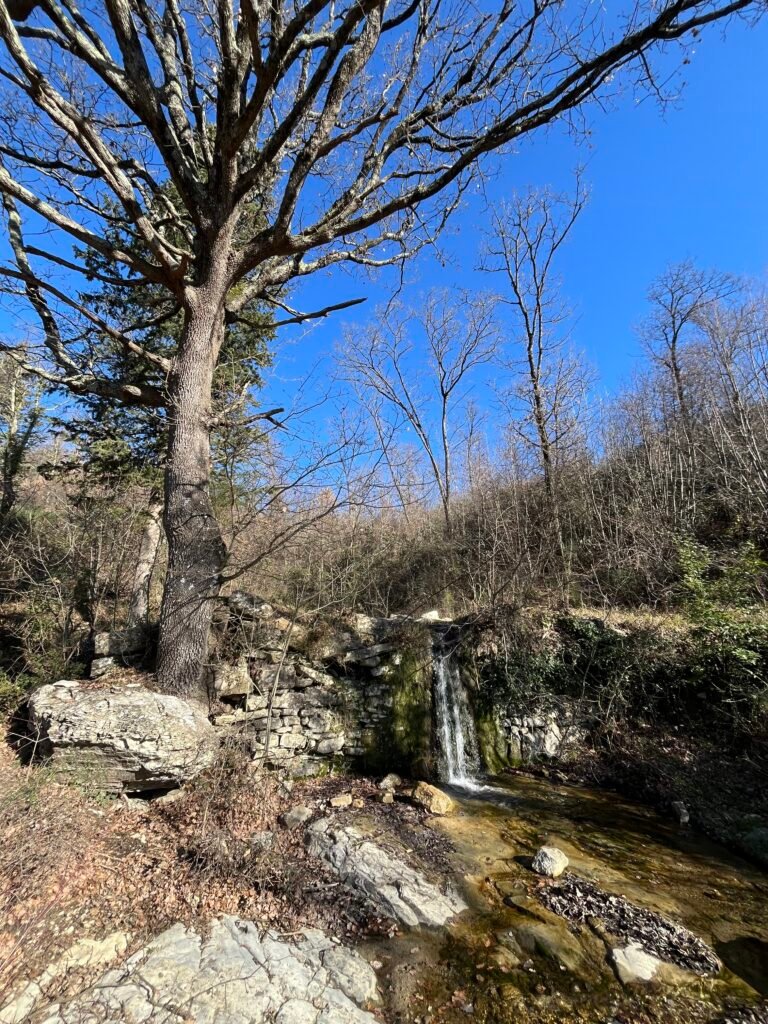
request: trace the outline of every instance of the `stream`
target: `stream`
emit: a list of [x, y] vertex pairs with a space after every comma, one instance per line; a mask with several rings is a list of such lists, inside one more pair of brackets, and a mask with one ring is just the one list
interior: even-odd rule
[[[768, 994], [768, 875], [721, 847], [611, 793], [555, 785], [522, 774], [510, 780], [492, 779], [480, 790], [447, 787], [460, 807], [455, 814], [432, 820], [431, 827], [444, 833], [452, 841], [451, 868], [471, 909], [443, 933], [409, 933], [378, 947], [374, 955], [389, 966], [389, 1002], [395, 1020], [414, 1022], [482, 1021], [488, 1024], [572, 1024], [589, 1021], [602, 1024], [709, 1024], [713, 1022], [768, 1022], [767, 1004], [759, 1005]], [[530, 869], [531, 855], [542, 845], [556, 845], [568, 855], [570, 873], [680, 924], [710, 945], [723, 965], [716, 977], [704, 977], [667, 965], [652, 984], [621, 985], [610, 964], [610, 944], [588, 924], [576, 924], [548, 911], [540, 898], [543, 888], [557, 883], [538, 878]]]
[[[768, 875], [725, 848], [614, 793], [558, 785], [520, 773], [509, 778], [480, 778], [473, 725], [459, 675], [449, 657], [435, 653], [435, 702], [444, 787], [457, 800], [457, 813], [432, 819], [429, 826], [451, 839], [450, 867], [471, 909], [443, 933], [406, 935], [388, 942], [375, 953], [389, 966], [389, 1001], [396, 1020], [419, 1023], [474, 1020], [492, 1024], [599, 1024], [693, 1024], [730, 1021], [768, 1024]], [[557, 846], [570, 859], [565, 879], [581, 880], [683, 926], [710, 946], [723, 966], [715, 975], [703, 976], [665, 962], [650, 984], [621, 984], [612, 962], [612, 950], [619, 944], [596, 920], [572, 921], [545, 908], [547, 888], [562, 883], [539, 877], [531, 871], [531, 857], [543, 845]]]

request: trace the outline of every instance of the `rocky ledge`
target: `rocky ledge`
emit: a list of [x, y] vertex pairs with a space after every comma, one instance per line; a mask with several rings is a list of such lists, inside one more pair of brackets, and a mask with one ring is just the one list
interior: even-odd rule
[[61, 681], [35, 690], [29, 701], [28, 734], [34, 756], [47, 759], [55, 770], [105, 792], [138, 792], [170, 789], [195, 776], [213, 763], [218, 743], [215, 731], [201, 708], [175, 697], [156, 693], [138, 685], [111, 686], [80, 681]]
[[444, 892], [420, 873], [374, 842], [353, 826], [338, 827], [327, 819], [321, 819], [309, 827], [307, 834], [307, 845], [310, 853], [326, 862], [348, 888], [367, 897], [380, 913], [410, 927], [426, 926], [441, 927], [468, 907], [459, 896], [451, 892]]
[[95, 1024], [99, 1022], [150, 1021], [154, 1024], [185, 1024], [189, 1022], [220, 1021], [229, 1024], [250, 1024], [258, 1019], [276, 1024], [375, 1024], [376, 1018], [366, 1009], [378, 1001], [375, 971], [359, 954], [333, 942], [318, 929], [308, 929], [289, 939], [273, 931], [261, 932], [254, 923], [227, 916], [214, 921], [204, 936], [180, 923], [172, 926], [121, 965], [106, 972], [95, 984], [64, 1005], [51, 1006], [40, 1018], [41, 1024]]

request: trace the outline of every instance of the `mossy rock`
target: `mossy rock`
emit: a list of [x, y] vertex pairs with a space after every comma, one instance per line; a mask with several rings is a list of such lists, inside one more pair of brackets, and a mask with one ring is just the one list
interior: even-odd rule
[[362, 737], [366, 752], [363, 756], [363, 765], [366, 771], [375, 774], [385, 774], [392, 771], [408, 776], [432, 777], [433, 768], [432, 660], [430, 650], [426, 648], [404, 652], [399, 665], [393, 667], [389, 680], [392, 692], [392, 713], [387, 723], [377, 730], [367, 730]]

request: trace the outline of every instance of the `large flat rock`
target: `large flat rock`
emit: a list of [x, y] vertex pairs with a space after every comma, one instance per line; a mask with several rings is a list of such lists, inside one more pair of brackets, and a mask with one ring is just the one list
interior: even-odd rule
[[107, 972], [94, 985], [67, 1004], [54, 1006], [39, 1019], [45, 1024], [99, 1024], [118, 1021], [131, 1024], [260, 1024], [268, 1021], [277, 1024], [375, 1024], [376, 1019], [365, 1007], [377, 1000], [376, 973], [358, 953], [334, 943], [319, 930], [309, 929], [289, 939], [271, 931], [260, 932], [254, 923], [228, 916], [214, 921], [204, 935], [177, 923], [120, 966]]
[[307, 829], [307, 844], [310, 852], [326, 862], [335, 872], [348, 888], [367, 897], [383, 914], [410, 927], [426, 926], [440, 927], [467, 908], [463, 900], [456, 893], [444, 892], [421, 873], [373, 842], [353, 826], [335, 827], [326, 819], [321, 819]]
[[173, 788], [198, 774], [212, 763], [218, 743], [216, 732], [201, 708], [172, 696], [156, 693], [136, 685], [94, 688], [92, 684], [75, 681], [60, 681], [35, 691], [29, 701], [29, 728], [36, 755], [47, 758], [54, 769], [107, 792], [134, 792]]

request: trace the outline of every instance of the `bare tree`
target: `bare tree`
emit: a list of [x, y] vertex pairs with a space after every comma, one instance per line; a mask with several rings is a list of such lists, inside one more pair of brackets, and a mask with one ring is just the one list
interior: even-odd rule
[[[360, 342], [354, 330], [350, 330], [340, 360], [342, 375], [355, 386], [372, 414], [379, 442], [389, 449], [385, 435], [396, 436], [404, 430], [413, 434], [427, 461], [431, 481], [436, 489], [443, 512], [446, 532], [450, 533], [455, 470], [454, 456], [459, 447], [464, 447], [474, 428], [474, 417], [465, 415], [473, 408], [467, 401], [473, 370], [493, 358], [498, 346], [498, 331], [494, 316], [494, 302], [486, 296], [460, 297], [458, 302], [450, 302], [444, 294], [431, 294], [419, 313], [390, 308], [377, 326]], [[397, 487], [396, 471], [391, 467]]]
[[[167, 410], [170, 424], [164, 515], [169, 557], [162, 607], [157, 678], [164, 691], [195, 693], [206, 658], [209, 624], [227, 553], [209, 494], [212, 381], [227, 321], [237, 320], [255, 296], [278, 302], [285, 283], [343, 262], [376, 267], [401, 260], [433, 238], [457, 204], [481, 158], [608, 92], [619, 71], [641, 88], [655, 88], [652, 65], [657, 50], [725, 17], [761, 7], [757, 0], [640, 0], [609, 12], [585, 2], [499, 0], [492, 7], [434, 0], [307, 0], [301, 3], [218, 0], [215, 4], [133, 0], [1, 0], [3, 118], [0, 130], [0, 191], [4, 197], [14, 261], [2, 273], [31, 300], [45, 341], [41, 360], [20, 360], [56, 386]], [[157, 318], [183, 313], [183, 327], [175, 352], [161, 355], [141, 343], [144, 322], [116, 326], [76, 298], [78, 288], [54, 283], [54, 274], [90, 272], [78, 249], [99, 253], [126, 288], [155, 282], [169, 297]], [[93, 333], [121, 349], [143, 370], [140, 380], [110, 375], [94, 346]], [[133, 234], [134, 247], [115, 243], [114, 221]], [[43, 247], [30, 242], [42, 229], [51, 232]], [[23, 231], [22, 208], [35, 233]]]
[[1, 480], [0, 507], [0, 527], [5, 523], [17, 500], [16, 485], [25, 460], [37, 437], [43, 415], [41, 404], [41, 390], [38, 382], [25, 372], [16, 360], [7, 355], [0, 355], [0, 464]]
[[[513, 413], [511, 428], [524, 445], [534, 452], [542, 477], [553, 533], [564, 569], [568, 562], [558, 473], [577, 450], [581, 454], [586, 431], [582, 418], [590, 377], [581, 359], [569, 348], [569, 311], [562, 302], [555, 273], [556, 260], [587, 200], [578, 183], [573, 197], [557, 195], [546, 189], [516, 198], [493, 217], [494, 232], [484, 264], [486, 271], [500, 273], [507, 287], [502, 300], [513, 312], [513, 338], [521, 343], [524, 355], [506, 364], [516, 377], [511, 388], [501, 388], [502, 397]], [[514, 415], [521, 407], [522, 415]]]
[[720, 272], [702, 270], [689, 260], [670, 267], [653, 283], [648, 293], [651, 311], [640, 327], [640, 340], [658, 372], [660, 411], [668, 431], [678, 434], [674, 455], [678, 469], [668, 478], [676, 481], [674, 501], [680, 515], [687, 517], [689, 507], [695, 506], [698, 493], [697, 477], [701, 461], [696, 426], [701, 420], [706, 389], [697, 378], [703, 365], [700, 356], [701, 335], [700, 326], [709, 306], [733, 293], [736, 286], [733, 278]]
[[150, 495], [144, 515], [145, 520], [140, 542], [138, 555], [134, 572], [129, 603], [128, 618], [128, 626], [146, 628], [149, 618], [149, 611], [151, 583], [162, 536], [162, 517], [163, 505], [162, 496], [154, 489]]

